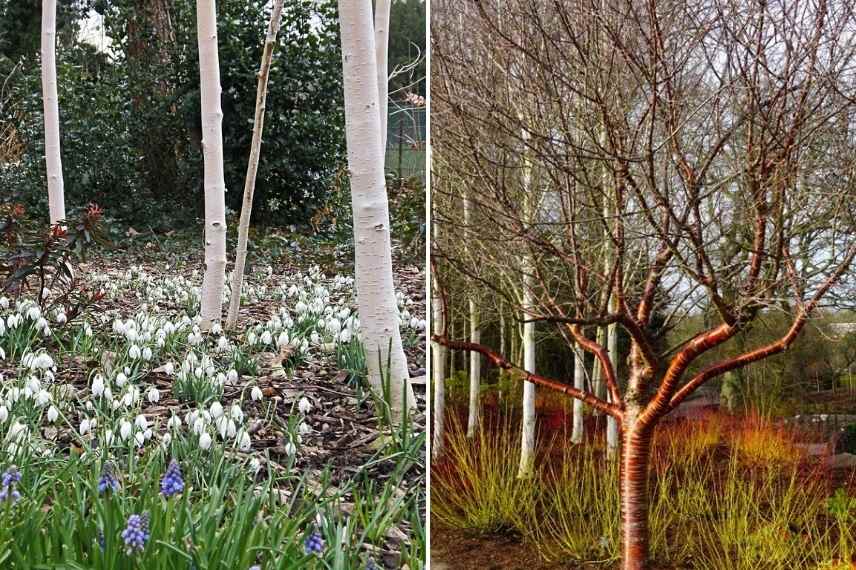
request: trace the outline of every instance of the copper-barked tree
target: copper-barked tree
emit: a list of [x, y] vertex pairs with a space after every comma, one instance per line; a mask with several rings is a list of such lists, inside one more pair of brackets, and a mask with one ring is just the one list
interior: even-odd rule
[[[465, 191], [483, 231], [467, 231], [468, 250], [480, 258], [479, 275], [524, 270], [533, 305], [516, 307], [526, 320], [556, 327], [567, 339], [570, 352], [577, 344], [595, 358], [607, 389], [607, 398], [567, 381], [533, 374], [490, 346], [457, 340], [438, 329], [434, 340], [452, 349], [479, 352], [500, 368], [517, 369], [519, 378], [567, 394], [614, 418], [620, 426], [622, 558], [624, 570], [645, 569], [648, 553], [648, 470], [652, 435], [658, 422], [703, 384], [727, 372], [785, 351], [795, 342], [817, 308], [845, 277], [856, 254], [856, 49], [856, 14], [844, 0], [571, 0], [505, 0], [501, 2], [470, 2], [472, 18], [462, 30], [456, 1], [434, 3], [432, 105], [434, 158], [459, 184], [436, 184], [435, 188]], [[719, 350], [755, 319], [774, 312], [787, 315], [789, 325], [775, 341], [717, 361]], [[716, 320], [674, 346], [665, 346], [662, 324], [686, 321], [703, 310], [714, 310]], [[630, 337], [630, 350], [620, 360], [592, 332], [615, 323]], [[434, 250], [436, 262], [467, 275], [471, 266], [443, 247]], [[452, 234], [457, 212], [437, 212], [438, 231]], [[488, 279], [478, 282], [513, 303], [516, 299]], [[524, 204], [538, 204], [536, 215], [528, 215]]]

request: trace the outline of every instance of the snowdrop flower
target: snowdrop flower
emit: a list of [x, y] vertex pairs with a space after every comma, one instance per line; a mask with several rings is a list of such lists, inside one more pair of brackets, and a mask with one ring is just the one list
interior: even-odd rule
[[285, 452], [289, 456], [293, 456], [295, 455], [297, 450], [295, 445], [291, 442], [288, 442], [284, 447]]
[[157, 403], [160, 398], [160, 393], [158, 389], [153, 387], [149, 390], [147, 394], [147, 398], [150, 403]]
[[243, 421], [244, 416], [243, 412], [238, 404], [232, 404], [230, 411], [230, 416], [239, 422]]
[[174, 372], [174, 364], [170, 361], [165, 364], [163, 368], [165, 374], [169, 376], [172, 376]]
[[141, 354], [140, 348], [135, 344], [132, 344], [129, 350], [129, 356], [132, 360], [136, 360], [140, 358]]
[[236, 370], [231, 368], [228, 372], [227, 377], [229, 383], [233, 384], [237, 382], [238, 380], [238, 374]]
[[137, 431], [134, 435], [134, 439], [136, 444], [138, 447], [142, 447], [144, 445], [145, 441], [145, 436], [143, 432], [139, 431]]
[[210, 413], [212, 417], [216, 419], [223, 415], [224, 411], [222, 405], [217, 400], [211, 404], [210, 409]]
[[342, 343], [349, 343], [351, 339], [351, 333], [350, 329], [345, 328], [347, 329], [343, 329], [339, 335], [339, 341]]
[[298, 405], [298, 410], [304, 415], [308, 414], [312, 409], [312, 405], [310, 401], [304, 396], [299, 400]]
[[92, 383], [91, 390], [92, 395], [96, 397], [100, 397], [104, 394], [105, 390], [105, 386], [103, 378], [99, 373], [94, 378]]
[[142, 430], [148, 429], [148, 423], [147, 418], [142, 414], [138, 414], [135, 419], [135, 425]]
[[132, 424], [126, 420], [122, 420], [120, 427], [120, 436], [123, 440], [127, 440], [130, 437], [133, 430]]
[[256, 344], [256, 336], [254, 332], [250, 331], [247, 335], [247, 341], [248, 345], [252, 346]]
[[211, 332], [214, 335], [218, 335], [222, 334], [223, 329], [219, 323], [215, 323], [212, 327]]
[[162, 444], [164, 447], [168, 447], [170, 445], [172, 438], [171, 434], [168, 432], [162, 436]]
[[7, 309], [8, 309], [9, 305], [9, 299], [5, 297], [0, 297], [0, 308]]
[[117, 374], [115, 381], [117, 385], [117, 386], [122, 387], [127, 383], [128, 379], [126, 375], [122, 372], [121, 372]]
[[312, 344], [319, 344], [321, 339], [320, 336], [317, 331], [313, 331], [310, 336], [310, 337]]
[[229, 346], [227, 338], [223, 336], [221, 336], [218, 340], [218, 349], [220, 352], [224, 352], [228, 350], [228, 346]]
[[305, 435], [311, 433], [312, 430], [310, 426], [304, 422], [301, 422], [298, 427], [298, 430], [301, 435]]
[[255, 474], [258, 473], [261, 468], [261, 463], [259, 459], [257, 457], [253, 457], [250, 461], [249, 463], [249, 467], [251, 471]]
[[147, 361], [151, 360], [152, 356], [152, 350], [148, 347], [144, 347], [141, 354], [143, 361]]
[[4, 405], [0, 407], [0, 423], [5, 423], [8, 418], [9, 414], [7, 407]]
[[251, 439], [249, 435], [245, 430], [241, 430], [241, 433], [237, 436], [237, 440], [238, 446], [240, 450], [245, 452], [251, 450]]
[[36, 402], [39, 407], [43, 407], [47, 405], [51, 402], [52, 398], [51, 394], [45, 390], [40, 390], [36, 397]]
[[79, 432], [81, 436], [85, 435], [90, 432], [91, 428], [91, 422], [88, 418], [84, 418], [81, 422], [79, 428]]
[[200, 436], [199, 440], [199, 444], [200, 448], [204, 450], [208, 450], [211, 446], [212, 440], [210, 436], [207, 432], [203, 432]]
[[205, 422], [203, 418], [197, 417], [192, 424], [192, 428], [195, 434], [202, 434], [204, 430], [205, 426]]
[[263, 398], [263, 394], [261, 389], [257, 386], [254, 386], [252, 390], [251, 391], [251, 397], [253, 401], [259, 401]]
[[290, 340], [288, 333], [284, 331], [279, 334], [277, 339], [277, 343], [276, 343], [278, 348], [282, 348], [288, 345]]
[[56, 407], [52, 405], [51, 405], [47, 413], [47, 418], [50, 423], [54, 423], [57, 419], [59, 415], [59, 413]]
[[58, 324], [63, 324], [67, 322], [67, 316], [64, 312], [60, 311], [56, 314], [56, 317], [55, 319]]
[[261, 338], [261, 343], [267, 345], [271, 344], [272, 340], [272, 336], [270, 332], [271, 331], [266, 330], [262, 333]]
[[111, 446], [114, 440], [114, 432], [111, 430], [106, 430], [104, 437], [104, 442], [106, 446]]
[[168, 419], [167, 425], [169, 429], [178, 429], [182, 426], [182, 421], [179, 416], [173, 414], [169, 420]]

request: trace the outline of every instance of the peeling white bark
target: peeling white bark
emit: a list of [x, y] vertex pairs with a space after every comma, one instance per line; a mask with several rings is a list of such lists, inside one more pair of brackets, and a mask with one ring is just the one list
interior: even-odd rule
[[388, 50], [391, 4], [391, 0], [376, 0], [374, 28], [376, 51], [377, 73], [379, 100], [379, 112], [381, 127], [381, 146], [385, 150], [387, 142], [388, 96]]
[[[534, 464], [536, 422], [535, 409], [535, 384], [530, 382], [524, 382], [524, 387], [522, 407], [522, 432], [521, 455], [518, 473], [518, 477], [527, 477], [531, 475]], [[532, 261], [528, 255], [524, 252], [522, 265], [523, 311], [522, 317], [525, 321], [529, 321], [531, 316], [528, 311], [534, 306], [533, 287], [533, 274]], [[536, 362], [535, 353], [535, 322], [523, 322], [523, 367], [527, 372], [535, 373]], [[523, 185], [525, 214], [528, 221], [537, 209], [531, 194], [531, 175], [529, 161], [524, 147]], [[524, 141], [528, 140], [528, 133], [524, 129], [522, 136]]]
[[222, 127], [221, 92], [219, 65], [215, 0], [197, 0], [197, 23], [200, 75], [202, 139], [204, 171], [205, 231], [205, 269], [202, 287], [200, 328], [207, 330], [221, 321], [223, 295], [225, 284], [226, 248], [225, 191]]
[[[446, 348], [438, 343], [432, 341], [431, 348], [431, 355], [432, 359], [431, 368], [432, 383], [434, 391], [434, 398], [433, 421], [434, 429], [432, 445], [432, 458], [436, 459], [440, 457], [444, 450], [445, 416], [445, 378]], [[445, 317], [442, 302], [436, 280], [432, 289], [431, 309], [433, 318], [432, 329], [442, 333], [445, 329]]]
[[[475, 436], [478, 430], [480, 419], [480, 390], [481, 368], [481, 354], [475, 351], [470, 351], [469, 356], [469, 406], [467, 436], [471, 438]], [[476, 344], [480, 344], [481, 340], [478, 308], [474, 300], [470, 299], [469, 304], [470, 332], [470, 341]]]
[[46, 167], [50, 224], [54, 225], [65, 219], [64, 186], [61, 157], [57, 79], [55, 54], [56, 38], [56, 0], [43, 0], [42, 5], [41, 62], [41, 76], [43, 95]]
[[238, 240], [234, 270], [232, 275], [231, 294], [226, 325], [227, 330], [233, 329], [237, 323], [246, 257], [249, 225], [251, 217], [253, 197], [260, 153], [264, 123], [265, 106], [269, 74], [273, 51], [279, 29], [284, 0], [275, 0], [265, 40], [260, 68], [258, 74], [257, 95], [252, 139], [244, 190], [240, 221], [238, 231]]
[[[584, 422], [583, 411], [584, 407], [581, 399], [573, 398], [573, 414], [571, 439], [572, 443], [577, 444], [582, 443], [584, 436]], [[583, 391], [585, 390], [584, 382], [585, 380], [585, 367], [583, 351], [579, 344], [574, 344], [574, 388]]]
[[409, 374], [401, 340], [393, 280], [388, 205], [385, 185], [379, 111], [376, 58], [371, 0], [338, 0], [342, 47], [345, 102], [346, 136], [354, 226], [356, 283], [362, 341], [365, 347], [371, 386], [379, 394], [382, 388], [381, 366], [390, 381], [390, 407], [397, 414], [402, 411], [405, 397], [409, 411], [415, 409], [415, 399], [409, 383]]

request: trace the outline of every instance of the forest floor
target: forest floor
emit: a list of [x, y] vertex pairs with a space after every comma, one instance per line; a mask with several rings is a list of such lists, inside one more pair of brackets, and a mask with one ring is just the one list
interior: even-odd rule
[[[108, 463], [126, 471], [122, 485], [134, 490], [118, 518], [125, 520], [130, 503], [149, 495], [170, 457], [178, 460], [188, 484], [188, 520], [195, 520], [219, 482], [227, 481], [237, 495], [219, 502], [231, 505], [211, 534], [209, 548], [160, 535], [158, 552], [123, 553], [115, 521], [63, 537], [60, 520], [44, 523], [58, 534], [19, 553], [0, 531], [0, 557], [49, 563], [91, 564], [100, 568], [173, 567], [172, 556], [204, 569], [206, 557], [240, 569], [260, 561], [263, 568], [355, 568], [373, 564], [389, 568], [420, 568], [424, 557], [425, 473], [425, 333], [424, 270], [395, 256], [395, 278], [403, 337], [418, 405], [411, 422], [401, 427], [379, 421], [378, 401], [365, 389], [365, 356], [358, 342], [352, 251], [316, 237], [277, 233], [254, 236], [245, 279], [238, 330], [202, 335], [196, 326], [202, 271], [202, 239], [188, 232], [140, 233], [130, 229], [119, 247], [93, 250], [75, 269], [79, 290], [104, 291], [104, 296], [75, 316], [50, 298], [40, 308], [23, 294], [0, 304], [6, 335], [0, 325], [0, 432], [17, 444], [0, 449], [0, 469], [15, 463], [22, 474], [20, 508], [39, 509], [55, 500], [52, 489], [34, 473], [81, 461], [90, 471], [102, 473]], [[271, 492], [275, 504], [260, 502], [257, 523], [237, 520], [245, 514], [238, 498], [246, 484], [254, 485], [257, 498]], [[80, 552], [57, 555], [52, 540], [80, 542]], [[217, 550], [224, 539], [245, 545], [227, 555]], [[101, 555], [84, 544], [97, 534]], [[147, 498], [144, 504], [164, 517], [169, 515]], [[152, 533], [166, 523], [153, 514]], [[85, 520], [90, 505], [71, 515]], [[201, 532], [190, 521], [186, 537]]]

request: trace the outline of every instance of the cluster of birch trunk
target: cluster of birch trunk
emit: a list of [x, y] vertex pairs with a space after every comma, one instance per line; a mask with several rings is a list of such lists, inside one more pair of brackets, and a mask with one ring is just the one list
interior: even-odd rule
[[[388, 53], [390, 0], [378, 0], [373, 11], [371, 0], [339, 0], [347, 145], [354, 227], [356, 287], [361, 326], [360, 339], [366, 351], [370, 385], [378, 395], [388, 394], [390, 407], [396, 415], [416, 406], [399, 329], [399, 319], [393, 280], [390, 227], [384, 170], [384, 155], [388, 89]], [[220, 73], [215, 0], [197, 0], [197, 29], [199, 60], [204, 181], [204, 272], [201, 297], [200, 326], [206, 332], [221, 323], [226, 285], [227, 237]], [[261, 149], [269, 72], [285, 0], [274, 0], [259, 70], [252, 141], [245, 183], [226, 328], [233, 330], [238, 326], [240, 300], [256, 176]], [[51, 226], [61, 224], [66, 218], [61, 157], [56, 65], [56, 0], [42, 0], [41, 50], [48, 199]]]

